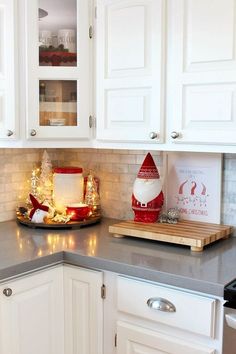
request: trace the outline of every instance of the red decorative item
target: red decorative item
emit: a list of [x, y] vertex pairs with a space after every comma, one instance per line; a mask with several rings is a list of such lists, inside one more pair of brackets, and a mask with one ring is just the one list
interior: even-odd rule
[[164, 202], [164, 195], [162, 191], [162, 185], [159, 173], [151, 154], [149, 152], [145, 158], [143, 163], [139, 171], [136, 179], [134, 183], [132, 198], [132, 208], [135, 214], [134, 221], [149, 223], [155, 222], [157, 221], [162, 207]]
[[31, 209], [29, 216], [31, 220], [34, 214], [37, 209], [42, 210], [47, 212], [49, 211], [49, 207], [42, 204], [38, 202], [38, 200], [31, 194], [29, 195], [33, 206], [33, 209]]
[[75, 221], [81, 221], [89, 217], [90, 209], [88, 205], [87, 204], [83, 204], [73, 203], [75, 204], [70, 204], [70, 205], [66, 207], [66, 214], [70, 216], [70, 220]]
[[76, 53], [63, 52], [55, 51], [49, 52], [51, 51], [40, 51], [39, 54], [39, 62], [42, 63], [51, 63], [52, 66], [60, 66], [62, 62], [63, 63], [71, 63], [76, 62], [77, 58], [77, 57]]

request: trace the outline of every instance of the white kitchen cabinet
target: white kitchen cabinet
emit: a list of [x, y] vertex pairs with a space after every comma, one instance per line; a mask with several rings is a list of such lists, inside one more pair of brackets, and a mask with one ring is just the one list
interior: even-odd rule
[[4, 283], [0, 287], [0, 354], [103, 354], [103, 300], [101, 294], [101, 290], [103, 282], [103, 273], [99, 271], [95, 271], [67, 265], [41, 271]]
[[0, 290], [0, 324], [1, 328], [0, 337], [0, 354], [64, 354], [64, 322], [63, 299], [63, 269], [60, 267], [40, 272], [11, 281], [1, 285]]
[[[91, 270], [69, 265], [65, 265], [37, 272], [0, 284], [0, 354], [137, 354], [141, 353], [152, 354], [164, 353], [175, 354], [222, 354], [223, 310], [223, 299], [165, 285], [127, 277], [113, 273]], [[105, 280], [106, 291], [101, 291]]]
[[24, 27], [23, 34], [25, 41], [26, 85], [25, 106], [26, 116], [26, 138], [31, 140], [44, 139], [49, 140], [58, 139], [64, 140], [77, 139], [86, 140], [90, 138], [92, 121], [90, 117], [92, 112], [91, 75], [91, 32], [90, 27], [91, 1], [77, 0], [23, 0], [21, 11], [24, 17], [21, 21]]
[[[112, 142], [143, 143], [142, 147], [150, 148], [149, 142], [164, 143], [156, 146], [156, 148], [201, 151], [225, 151], [232, 152], [235, 144], [236, 122], [236, 77], [235, 21], [234, 0], [218, 0], [213, 2], [209, 0], [172, 0], [168, 1], [134, 0], [97, 0], [97, 78], [97, 104], [97, 141]], [[168, 80], [165, 86], [165, 71]], [[167, 49], [165, 56], [165, 45]]]
[[101, 289], [103, 282], [103, 276], [102, 272], [89, 270], [85, 270], [81, 268], [69, 266], [64, 266], [64, 292], [65, 296], [64, 300], [65, 312], [65, 354], [103, 354], [103, 343], [102, 339], [103, 333], [103, 301], [101, 297]]
[[160, 353], [179, 354], [222, 354], [222, 331], [223, 315], [222, 310], [223, 306], [221, 300], [210, 296], [187, 291], [183, 289], [172, 288], [164, 285], [121, 276], [117, 276], [116, 282], [117, 294], [117, 354], [136, 354], [141, 353], [156, 354]]
[[184, 339], [176, 338], [160, 332], [151, 330], [124, 322], [118, 322], [117, 327], [117, 354], [138, 354], [142, 353], [149, 354], [158, 354], [162, 353], [171, 354], [214, 354], [216, 350], [202, 347], [200, 345], [196, 345], [189, 343]]
[[[1, 146], [13, 146], [7, 142], [20, 137], [19, 146], [78, 147], [122, 147], [133, 148], [190, 151], [234, 152], [236, 125], [236, 77], [235, 21], [234, 0], [116, 0], [21, 0], [0, 0], [0, 15], [1, 19], [0, 36], [0, 132]], [[62, 43], [69, 51], [59, 54], [49, 50], [49, 45], [57, 47]], [[94, 100], [96, 104], [96, 139], [93, 139], [95, 131]], [[94, 21], [96, 25], [91, 33], [89, 29]], [[53, 53], [61, 58], [52, 60]], [[93, 32], [96, 44], [91, 38]], [[18, 135], [19, 121], [21, 130]], [[96, 87], [94, 98], [93, 87]]]
[[18, 59], [16, 45], [17, 41], [16, 37], [17, 25], [16, 15], [17, 7], [17, 1], [11, 0], [0, 0], [0, 139], [15, 140], [18, 136], [18, 124], [17, 97], [17, 57]]
[[98, 141], [141, 142], [148, 143], [152, 142], [159, 143], [163, 142], [164, 136], [163, 118], [164, 114], [164, 99], [165, 75], [164, 71], [165, 49], [165, 27], [166, 23], [165, 0], [97, 0], [96, 40], [96, 99], [97, 137]]
[[168, 139], [177, 144], [185, 143], [192, 144], [215, 144], [236, 145], [236, 139], [236, 81], [235, 12], [235, 0], [170, 0], [168, 10], [168, 26], [169, 30], [168, 45], [168, 65], [167, 69], [168, 81], [167, 99]]
[[[18, 137], [18, 126], [20, 120], [21, 130], [19, 146], [78, 147], [124, 147], [131, 148], [192, 151], [234, 152], [236, 125], [236, 85], [235, 21], [234, 0], [141, 0], [21, 0], [0, 0], [1, 28], [0, 61], [0, 139], [13, 140]], [[48, 49], [50, 45], [56, 47], [62, 43], [69, 51], [60, 55]], [[19, 91], [16, 69], [19, 54]], [[95, 138], [94, 100], [96, 105], [96, 140]], [[17, 91], [21, 97], [17, 106]], [[61, 59], [52, 59], [53, 54]], [[88, 29], [95, 22], [93, 30]], [[16, 42], [16, 31], [19, 38]]]

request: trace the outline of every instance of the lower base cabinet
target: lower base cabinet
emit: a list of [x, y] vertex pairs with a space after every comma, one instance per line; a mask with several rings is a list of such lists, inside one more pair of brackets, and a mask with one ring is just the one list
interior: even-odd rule
[[63, 279], [63, 268], [59, 267], [20, 278], [1, 285], [0, 292], [0, 322], [1, 326], [0, 351], [1, 354], [64, 354], [64, 322], [62, 285]]
[[103, 334], [103, 300], [101, 296], [101, 289], [103, 282], [103, 273], [101, 272], [68, 266], [64, 266], [64, 298], [65, 320], [65, 354], [103, 354], [103, 342], [102, 338]]
[[[50, 269], [38, 271], [32, 274], [23, 276], [11, 281], [6, 281], [0, 285], [0, 354], [162, 354], [222, 354], [223, 308], [223, 299], [170, 287], [159, 284], [118, 275], [114, 273], [104, 272], [67, 265], [60, 265]], [[103, 284], [106, 283], [106, 295], [104, 300]]]
[[216, 350], [205, 348], [188, 343], [182, 339], [177, 338], [141, 327], [127, 323], [123, 322], [118, 322], [117, 327], [117, 354], [138, 354], [142, 353], [149, 354], [158, 354], [162, 353], [169, 354], [214, 354]]
[[0, 354], [103, 354], [102, 341], [103, 305], [101, 297], [102, 276], [102, 272], [89, 270], [71, 266], [60, 266], [35, 273], [0, 285]]
[[222, 340], [223, 306], [222, 299], [214, 297], [210, 295], [193, 292], [182, 289], [165, 286], [160, 284], [122, 276], [116, 276], [116, 283], [117, 293], [116, 300], [117, 304], [116, 337], [117, 354], [222, 354]]

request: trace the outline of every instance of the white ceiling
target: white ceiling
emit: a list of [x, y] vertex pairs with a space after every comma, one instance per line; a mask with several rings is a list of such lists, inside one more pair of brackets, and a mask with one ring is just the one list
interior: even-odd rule
[[76, 0], [38, 0], [39, 7], [48, 12], [48, 16], [45, 17], [40, 20], [39, 25], [40, 29], [46, 29], [51, 31], [56, 32], [60, 29], [76, 29]]

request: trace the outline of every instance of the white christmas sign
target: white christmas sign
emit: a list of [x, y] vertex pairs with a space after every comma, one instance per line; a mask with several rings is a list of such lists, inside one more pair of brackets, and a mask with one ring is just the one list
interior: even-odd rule
[[167, 158], [167, 164], [166, 193], [166, 204], [167, 208], [178, 207], [181, 219], [200, 221], [214, 223], [220, 223], [221, 188], [222, 166], [222, 158], [221, 154], [180, 153], [168, 153]]

